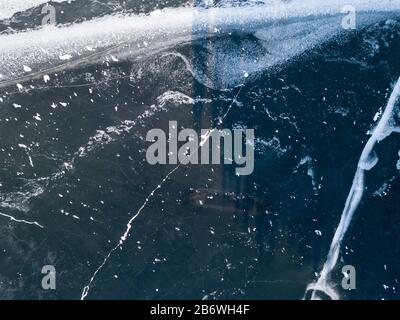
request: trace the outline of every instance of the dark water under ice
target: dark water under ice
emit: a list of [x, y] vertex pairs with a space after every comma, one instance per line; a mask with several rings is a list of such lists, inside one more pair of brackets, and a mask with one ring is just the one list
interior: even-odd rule
[[[26, 81], [21, 91], [14, 85], [0, 88], [0, 213], [29, 221], [35, 221], [42, 226], [16, 222], [0, 215], [0, 299], [78, 299], [96, 269], [125, 232], [128, 221], [140, 211], [124, 244], [114, 251], [91, 285], [88, 299], [301, 299], [308, 284], [315, 279], [324, 262], [350, 188], [360, 154], [379, 116], [373, 117], [385, 107], [393, 85], [400, 73], [400, 21], [389, 20], [350, 33], [344, 41], [332, 40], [272, 69], [260, 70], [230, 86], [231, 69], [247, 71], [236, 57], [264, 54], [259, 40], [248, 34], [214, 35], [175, 47], [143, 58], [107, 62], [102, 58], [96, 63], [49, 74], [50, 80], [45, 86], [42, 78]], [[332, 278], [343, 299], [398, 299], [400, 271], [400, 204], [398, 194], [400, 187], [396, 165], [400, 143], [398, 135], [394, 133], [376, 147], [380, 162], [367, 174], [365, 194], [343, 242], [338, 265]], [[230, 107], [223, 123], [224, 128], [255, 128], [255, 169], [252, 175], [238, 177], [231, 165], [192, 165], [179, 167], [151, 197], [148, 196], [175, 166], [150, 166], [146, 161], [146, 132], [153, 128], [168, 129], [168, 121], [175, 120], [183, 128], [213, 128]], [[183, 4], [178, 2], [96, 1], [77, 1], [55, 5], [65, 11], [65, 24], [125, 9], [136, 13]], [[3, 21], [2, 28], [24, 29], [38, 20], [34, 14], [39, 8], [15, 15], [12, 21]], [[354, 265], [357, 271], [357, 289], [350, 292], [341, 290], [341, 266]], [[41, 287], [41, 267], [50, 264], [57, 269], [57, 290], [45, 292]], [[190, 61], [195, 71], [190, 72], [181, 56]]]

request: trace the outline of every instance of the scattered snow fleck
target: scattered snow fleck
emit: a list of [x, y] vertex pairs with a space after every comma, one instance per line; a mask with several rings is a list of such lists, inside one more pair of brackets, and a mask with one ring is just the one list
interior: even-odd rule
[[157, 9], [153, 11], [149, 14], [154, 17], [161, 15], [159, 14], [161, 14], [161, 10], [159, 9]]
[[59, 58], [61, 60], [68, 60], [72, 59], [72, 56], [68, 54], [64, 55], [60, 55]]
[[28, 158], [31, 166], [33, 169], [34, 165], [32, 159], [30, 155], [28, 155]]

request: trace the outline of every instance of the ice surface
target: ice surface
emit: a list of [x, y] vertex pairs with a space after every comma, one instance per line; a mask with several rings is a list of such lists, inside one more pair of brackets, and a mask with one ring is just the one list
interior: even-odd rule
[[374, 150], [376, 143], [380, 141], [384, 133], [390, 131], [392, 124], [390, 120], [393, 119], [393, 114], [400, 96], [400, 77], [396, 83], [390, 97], [385, 110], [380, 120], [373, 133], [367, 142], [361, 154], [351, 188], [347, 198], [343, 212], [338, 226], [331, 244], [327, 259], [324, 265], [317, 282], [309, 285], [307, 289], [313, 291], [311, 298], [318, 299], [317, 290], [324, 292], [333, 299], [338, 299], [339, 295], [332, 287], [329, 282], [330, 273], [335, 267], [340, 253], [340, 249], [342, 241], [352, 220], [353, 216], [359, 205], [364, 192], [365, 171], [372, 169], [378, 161], [377, 157]]
[[[101, 57], [112, 53], [134, 58], [141, 55], [159, 51], [175, 45], [196, 39], [203, 39], [212, 35], [229, 35], [233, 32], [246, 34], [254, 33], [267, 49], [267, 54], [263, 51], [250, 58], [235, 56], [236, 52], [225, 52], [226, 48], [218, 49], [211, 54], [229, 59], [229, 65], [241, 64], [240, 70], [232, 69], [231, 82], [224, 86], [236, 85], [239, 78], [243, 78], [243, 70], [249, 75], [287, 60], [345, 31], [341, 26], [342, 10], [346, 1], [329, 1], [322, 3], [315, 0], [283, 2], [273, 1], [263, 4], [251, 4], [240, 7], [223, 7], [204, 9], [186, 7], [181, 8], [158, 10], [147, 15], [111, 15], [78, 24], [57, 28], [48, 26], [35, 30], [0, 36], [0, 67], [4, 72], [0, 86], [15, 84], [34, 77], [42, 77], [53, 72], [96, 61]], [[357, 7], [357, 28], [392, 16], [400, 11], [400, 2], [386, 0], [380, 1], [354, 0], [353, 5]], [[31, 73], [27, 75], [24, 65], [32, 69]]]
[[[1, 0], [0, 3], [0, 19], [4, 19], [12, 17], [15, 13], [20, 12], [27, 9], [49, 2], [48, 0], [21, 0], [13, 1], [5, 0]], [[62, 2], [66, 0], [64, 0], [52, 0], [52, 2]], [[73, 1], [75, 0], [71, 0], [69, 1]]]

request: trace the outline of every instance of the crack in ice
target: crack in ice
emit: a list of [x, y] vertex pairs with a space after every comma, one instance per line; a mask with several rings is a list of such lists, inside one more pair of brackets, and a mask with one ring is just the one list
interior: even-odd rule
[[312, 291], [311, 299], [318, 299], [317, 291], [321, 291], [328, 295], [331, 299], [335, 300], [339, 299], [339, 295], [329, 282], [331, 271], [335, 268], [339, 256], [341, 243], [348, 229], [354, 214], [358, 207], [362, 198], [365, 188], [364, 184], [365, 176], [365, 171], [371, 170], [376, 164], [378, 160], [374, 152], [374, 148], [377, 142], [380, 142], [393, 132], [399, 132], [399, 129], [391, 126], [391, 122], [393, 119], [393, 112], [396, 104], [400, 96], [400, 76], [395, 85], [391, 94], [385, 110], [380, 120], [366, 144], [361, 154], [350, 192], [349, 192], [339, 224], [335, 232], [326, 261], [317, 281], [308, 285], [306, 292]]
[[42, 225], [35, 221], [29, 221], [21, 219], [18, 219], [10, 215], [5, 214], [1, 213], [0, 212], [0, 216], [2, 216], [10, 219], [10, 220], [15, 222], [38, 226], [40, 228], [45, 228]]
[[104, 259], [102, 263], [96, 270], [93, 274], [89, 282], [84, 288], [81, 296], [81, 300], [84, 300], [88, 294], [91, 286], [97, 275], [105, 265], [111, 256], [113, 252], [120, 248], [127, 239], [129, 235], [129, 231], [131, 230], [133, 221], [137, 218], [146, 206], [147, 204], [154, 195], [156, 191], [162, 187], [162, 186], [175, 171], [179, 169], [180, 165], [178, 165], [166, 175], [162, 181], [151, 191], [148, 197], [147, 197], [142, 205], [132, 218], [131, 218], [126, 226], [126, 229], [124, 233], [121, 237], [117, 245], [111, 249], [107, 255]]
[[[140, 214], [144, 209], [150, 200], [155, 194], [157, 190], [161, 189], [162, 185], [182, 166], [179, 164], [175, 167], [174, 167], [150, 193], [145, 200], [142, 205], [135, 214], [127, 223], [125, 232], [120, 238], [118, 244], [113, 247], [108, 253], [103, 260], [103, 261], [93, 274], [88, 283], [83, 289], [81, 296], [81, 300], [85, 299], [89, 293], [91, 286], [97, 275], [103, 268], [111, 257], [112, 254], [123, 245], [124, 242], [128, 239], [131, 228], [134, 221]], [[219, 120], [217, 125], [221, 125], [226, 117], [230, 111], [234, 103], [237, 102], [237, 98], [239, 95], [244, 85], [243, 83], [229, 106], [227, 110]], [[202, 145], [201, 142], [195, 152], [199, 152], [198, 151]], [[211, 128], [210, 132], [214, 131], [218, 127], [216, 127], [212, 129]], [[207, 135], [206, 139], [208, 139], [210, 135]]]

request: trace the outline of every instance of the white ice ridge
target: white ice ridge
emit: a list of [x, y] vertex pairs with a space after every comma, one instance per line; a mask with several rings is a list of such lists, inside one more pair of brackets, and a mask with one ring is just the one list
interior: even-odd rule
[[[132, 57], [142, 56], [148, 53], [155, 52], [196, 39], [206, 38], [213, 34], [219, 35], [223, 34], [228, 35], [234, 32], [254, 33], [256, 37], [263, 41], [268, 53], [250, 72], [282, 63], [294, 56], [320, 44], [343, 32], [342, 21], [346, 14], [342, 12], [344, 7], [349, 4], [355, 7], [357, 15], [357, 28], [395, 16], [400, 15], [400, 1], [386, 0], [306, 0], [285, 2], [274, 0], [257, 4], [252, 3], [239, 7], [219, 7], [204, 9], [190, 7], [170, 8], [154, 11], [145, 15], [124, 14], [110, 15], [84, 22], [56, 28], [50, 26], [18, 33], [0, 35], [0, 87], [26, 80], [93, 61], [98, 61], [100, 52], [104, 55], [111, 51]], [[32, 71], [27, 72], [24, 66], [28, 66]], [[62, 58], [69, 57], [68, 61]]]
[[[12, 17], [15, 13], [23, 11], [36, 6], [50, 2], [50, 0], [0, 0], [0, 20], [2, 19], [6, 19]], [[52, 2], [62, 2], [66, 0], [64, 0], [52, 0]], [[74, 0], [69, 0], [72, 1]]]
[[318, 295], [317, 291], [323, 292], [328, 295], [331, 299], [335, 300], [339, 299], [339, 295], [330, 283], [330, 273], [335, 267], [339, 256], [341, 244], [344, 237], [355, 212], [361, 201], [365, 188], [364, 184], [365, 172], [372, 169], [378, 161], [378, 159], [374, 151], [375, 144], [384, 139], [393, 132], [399, 132], [399, 129], [394, 126], [393, 121], [394, 110], [400, 96], [400, 77], [396, 83], [390, 97], [385, 110], [380, 120], [366, 144], [361, 154], [350, 192], [349, 192], [340, 221], [333, 238], [327, 258], [322, 270], [317, 281], [311, 284], [307, 287], [307, 291], [312, 290], [311, 299], [318, 299]]
[[42, 225], [35, 221], [29, 221], [21, 219], [18, 219], [10, 215], [5, 214], [1, 213], [0, 212], [0, 216], [6, 217], [6, 218], [10, 219], [10, 220], [18, 223], [22, 223], [31, 225], [35, 225], [40, 228], [45, 228]]
[[[111, 257], [114, 252], [122, 246], [129, 236], [134, 221], [141, 213], [159, 189], [161, 189], [163, 185], [181, 166], [181, 164], [176, 165], [161, 181], [150, 193], [145, 200], [142, 205], [138, 210], [127, 223], [125, 231], [121, 237], [119, 241], [108, 253], [105, 257], [103, 261], [100, 265], [95, 271], [90, 279], [88, 284], [84, 287], [81, 296], [81, 300], [85, 299], [89, 293], [92, 284], [98, 274], [106, 264]], [[239, 95], [243, 88], [243, 85], [241, 85], [232, 102], [229, 106], [224, 114], [220, 119], [218, 125], [221, 125], [226, 117], [229, 113], [234, 103], [237, 103], [237, 99]], [[195, 152], [197, 153], [202, 145], [201, 142]], [[211, 128], [210, 132], [217, 129], [216, 127], [212, 129]], [[208, 136], [206, 139], [209, 139], [209, 134]]]

